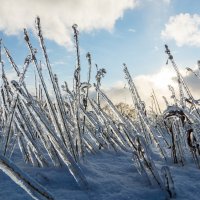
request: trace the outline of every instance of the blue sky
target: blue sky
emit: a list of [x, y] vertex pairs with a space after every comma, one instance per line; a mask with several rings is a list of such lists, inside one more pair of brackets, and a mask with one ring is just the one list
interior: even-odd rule
[[[158, 74], [165, 65], [167, 57], [164, 52], [164, 44], [167, 43], [172, 51], [177, 62], [181, 69], [187, 67], [195, 66], [198, 59], [200, 59], [199, 53], [200, 47], [200, 43], [198, 39], [196, 43], [193, 41], [184, 42], [190, 36], [195, 34], [200, 36], [200, 22], [194, 25], [196, 29], [191, 33], [186, 32], [184, 36], [180, 36], [179, 24], [183, 17], [183, 24], [192, 23], [193, 15], [198, 15], [200, 8], [200, 1], [196, 0], [130, 0], [102, 1], [105, 5], [92, 4], [90, 0], [86, 1], [78, 0], [75, 8], [69, 3], [68, 5], [78, 10], [74, 12], [75, 18], [70, 18], [69, 22], [62, 21], [61, 16], [58, 16], [59, 21], [54, 20], [54, 13], [57, 19], [58, 12], [52, 12], [48, 14], [40, 4], [49, 5], [47, 0], [37, 1], [28, 0], [19, 12], [8, 17], [4, 15], [0, 22], [0, 36], [3, 40], [4, 44], [8, 47], [17, 64], [21, 66], [25, 57], [28, 53], [26, 45], [23, 39], [22, 27], [28, 27], [31, 31], [34, 21], [34, 15], [40, 14], [40, 10], [34, 13], [34, 8], [29, 17], [29, 1], [33, 7], [37, 5], [37, 9], [41, 9], [41, 22], [44, 27], [44, 32], [46, 44], [54, 72], [58, 74], [62, 83], [65, 80], [71, 83], [75, 62], [75, 56], [73, 51], [72, 38], [72, 30], [70, 27], [77, 19], [80, 30], [80, 42], [82, 70], [82, 81], [86, 80], [88, 66], [84, 55], [89, 51], [92, 55], [93, 64], [97, 63], [99, 67], [104, 67], [108, 71], [103, 81], [105, 87], [112, 87], [121, 81], [124, 81], [124, 76], [122, 68], [122, 63], [126, 62], [131, 73], [141, 85], [145, 79], [137, 79], [137, 77], [154, 76], [154, 74]], [[31, 34], [31, 39], [34, 47], [39, 48], [37, 39], [32, 31]], [[91, 15], [85, 16], [81, 9], [95, 10], [96, 13], [91, 13]], [[60, 28], [65, 28], [66, 25], [66, 38], [70, 41], [61, 40], [65, 35], [57, 30]], [[51, 2], [54, 8], [62, 6], [63, 0], [59, 0], [60, 4], [52, 0]], [[173, 29], [172, 23], [169, 22], [170, 17], [175, 17], [173, 22], [177, 23], [176, 30]], [[28, 77], [27, 82], [31, 84], [32, 70], [30, 69], [28, 73]], [[189, 18], [185, 20], [184, 16], [178, 21], [177, 16], [189, 14]], [[19, 11], [19, 9], [12, 0], [8, 0], [12, 2], [13, 10]], [[181, 44], [177, 43], [178, 37], [182, 37]], [[10, 70], [7, 63], [6, 68], [9, 74]], [[120, 12], [112, 15], [115, 9]], [[5, 5], [2, 9], [11, 9]], [[38, 59], [42, 58], [38, 51]], [[166, 29], [166, 25], [170, 26], [169, 30]], [[86, 2], [90, 2], [91, 9]], [[100, 18], [96, 17], [97, 11]], [[53, 9], [50, 5], [48, 9]], [[165, 31], [165, 36], [161, 33]], [[23, 16], [19, 19], [18, 15]], [[189, 29], [186, 25], [185, 30]], [[18, 14], [21, 10], [22, 14]], [[55, 25], [58, 21], [58, 26]], [[93, 71], [95, 74], [95, 67]], [[74, 2], [69, 0], [68, 2]], [[27, 20], [23, 18], [25, 16]]]

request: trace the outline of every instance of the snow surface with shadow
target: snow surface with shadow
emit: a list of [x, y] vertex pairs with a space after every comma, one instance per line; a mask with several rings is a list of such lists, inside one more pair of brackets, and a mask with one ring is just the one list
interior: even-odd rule
[[[55, 198], [57, 200], [130, 200], [165, 200], [164, 192], [160, 189], [149, 185], [146, 180], [139, 175], [133, 164], [131, 154], [125, 153], [104, 152], [100, 152], [96, 155], [88, 155], [82, 166], [83, 171], [87, 178], [90, 187], [88, 191], [82, 191], [78, 186], [66, 167], [58, 168], [40, 168], [25, 166], [23, 162], [16, 164], [24, 171], [46, 188]], [[176, 200], [199, 200], [200, 194], [200, 170], [188, 162], [187, 165], [182, 167], [174, 164], [169, 164], [177, 195]], [[31, 200], [32, 198], [28, 196], [26, 192], [17, 185], [6, 175], [1, 170], [0, 175], [0, 199], [11, 200]], [[160, 168], [165, 164], [157, 159], [155, 162], [157, 167]]]

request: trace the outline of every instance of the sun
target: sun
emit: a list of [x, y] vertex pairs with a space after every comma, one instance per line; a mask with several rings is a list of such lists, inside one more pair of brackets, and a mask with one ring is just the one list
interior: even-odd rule
[[167, 67], [163, 67], [160, 72], [152, 76], [152, 81], [153, 83], [156, 87], [161, 89], [164, 88], [168, 87], [169, 84], [170, 86], [173, 82], [173, 78], [175, 75], [174, 71], [172, 71], [174, 70]]

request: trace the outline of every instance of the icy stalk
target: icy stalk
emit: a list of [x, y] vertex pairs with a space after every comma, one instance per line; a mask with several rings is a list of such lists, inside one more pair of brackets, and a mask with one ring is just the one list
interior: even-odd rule
[[52, 195], [43, 187], [41, 185], [31, 178], [21, 170], [13, 163], [7, 159], [2, 155], [0, 155], [0, 169], [6, 174], [18, 185], [26, 191], [33, 199], [38, 200], [52, 200], [54, 199]]

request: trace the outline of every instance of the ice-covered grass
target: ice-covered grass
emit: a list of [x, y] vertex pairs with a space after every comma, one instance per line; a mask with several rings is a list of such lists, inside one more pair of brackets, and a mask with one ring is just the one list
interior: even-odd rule
[[[42, 50], [45, 59], [40, 63], [37, 58], [36, 51], [31, 42], [28, 31], [24, 29], [24, 38], [31, 55], [25, 58], [24, 67], [22, 72], [15, 63], [9, 52], [0, 39], [0, 58], [2, 83], [0, 93], [0, 170], [0, 199], [22, 199], [51, 200], [55, 199], [60, 200], [73, 199], [88, 200], [124, 200], [128, 199], [135, 200], [167, 200], [174, 198], [178, 200], [186, 199], [193, 200], [199, 199], [200, 157], [200, 138], [199, 134], [200, 122], [199, 102], [195, 100], [182, 77], [167, 45], [165, 46], [168, 57], [177, 74], [180, 97], [178, 100], [173, 86], [168, 87], [172, 93], [173, 102], [168, 102], [165, 97], [166, 109], [163, 113], [153, 93], [154, 105], [149, 111], [140, 97], [126, 64], [123, 64], [125, 77], [128, 83], [134, 106], [135, 119], [119, 111], [112, 101], [101, 89], [101, 81], [107, 70], [97, 68], [96, 81], [94, 88], [96, 92], [96, 99], [89, 96], [89, 89], [92, 85], [90, 78], [92, 65], [90, 53], [86, 56], [89, 65], [87, 82], [81, 79], [81, 68], [79, 50], [79, 45], [77, 25], [73, 25], [77, 63], [74, 73], [73, 88], [69, 89], [66, 81], [61, 88], [57, 76], [53, 73], [46, 49], [40, 23], [40, 18], [36, 17], [36, 28], [38, 37]], [[35, 94], [31, 94], [27, 87], [24, 79], [26, 70], [32, 62], [37, 70], [35, 77]], [[18, 76], [17, 80], [8, 81], [4, 67], [4, 63], [1, 59], [1, 46], [3, 47], [5, 54]], [[46, 65], [53, 89], [54, 97], [50, 96], [49, 88], [44, 78], [41, 68], [43, 61]], [[109, 113], [102, 107], [105, 103], [108, 107]]]

